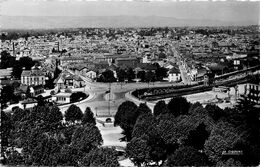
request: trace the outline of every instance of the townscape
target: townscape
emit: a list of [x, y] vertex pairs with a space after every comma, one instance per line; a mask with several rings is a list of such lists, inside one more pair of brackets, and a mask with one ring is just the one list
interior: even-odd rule
[[3, 29], [1, 33], [0, 64], [1, 116], [1, 161], [2, 165], [49, 166], [87, 166], [91, 167], [148, 166], [170, 167], [175, 166], [256, 166], [260, 164], [260, 149], [259, 133], [260, 117], [259, 113], [260, 103], [260, 80], [259, 76], [260, 64], [260, 46], [259, 25], [245, 26], [156, 27], [142, 28], [135, 27], [123, 28], [63, 28], [41, 29]]

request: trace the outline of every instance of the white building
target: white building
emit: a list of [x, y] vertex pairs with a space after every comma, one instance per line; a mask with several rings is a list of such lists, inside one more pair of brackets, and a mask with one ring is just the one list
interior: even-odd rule
[[172, 68], [168, 73], [168, 81], [171, 82], [176, 82], [181, 80], [181, 75], [179, 69], [175, 68]]
[[60, 93], [53, 95], [52, 96], [52, 101], [54, 101], [58, 103], [70, 103], [71, 97], [71, 93], [64, 92], [60, 92]]

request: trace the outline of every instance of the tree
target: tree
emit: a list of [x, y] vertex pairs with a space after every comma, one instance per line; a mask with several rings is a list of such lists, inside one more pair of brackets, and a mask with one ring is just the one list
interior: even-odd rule
[[160, 68], [157, 68], [155, 72], [156, 78], [158, 81], [162, 81], [163, 79], [163, 78], [167, 77], [167, 72], [168, 70], [167, 69], [163, 67], [158, 67]]
[[99, 148], [92, 150], [86, 154], [82, 160], [80, 160], [80, 166], [84, 166], [95, 167], [99, 166], [106, 167], [119, 167], [120, 165], [117, 159], [117, 153], [115, 149], [109, 148]]
[[208, 137], [209, 137], [209, 133], [206, 129], [206, 125], [203, 123], [201, 123], [195, 130], [191, 130], [189, 133], [188, 137], [185, 141], [185, 145], [191, 146], [195, 148], [195, 149], [202, 150], [204, 147], [205, 142]]
[[71, 94], [71, 102], [76, 102], [83, 99], [87, 98], [87, 95], [83, 92], [75, 92]]
[[127, 74], [128, 82], [131, 82], [135, 77], [135, 73], [132, 68], [130, 68], [127, 70]]
[[6, 156], [6, 164], [13, 166], [15, 166], [19, 165], [24, 164], [24, 160], [22, 154], [20, 153], [12, 147], [10, 148], [5, 152]]
[[19, 78], [20, 79], [22, 71], [23, 71], [23, 66], [25, 69], [26, 70], [31, 70], [31, 69], [35, 64], [36, 62], [31, 59], [33, 58], [27, 57], [22, 57], [17, 61], [16, 61], [12, 64], [13, 70], [12, 74], [15, 78]]
[[117, 72], [117, 77], [119, 82], [124, 82], [127, 77], [127, 74], [125, 70], [123, 69], [118, 69]]
[[31, 70], [31, 69], [35, 64], [36, 62], [31, 59], [33, 58], [29, 57], [21, 57], [19, 60], [19, 64], [23, 67], [25, 67], [25, 70]]
[[210, 159], [213, 162], [218, 162], [221, 160], [223, 152], [230, 150], [228, 149], [233, 149], [233, 148], [237, 142], [238, 143], [241, 139], [241, 136], [234, 127], [228, 123], [221, 121], [213, 128], [209, 137], [206, 141], [204, 145], [204, 149], [206, 154]]
[[66, 144], [61, 148], [61, 149], [58, 155], [56, 156], [58, 156], [57, 160], [59, 165], [66, 166], [78, 166], [79, 164], [78, 165], [79, 160], [83, 158], [85, 154], [86, 153], [84, 153], [76, 148], [70, 145]]
[[73, 134], [77, 127], [78, 126], [72, 125], [66, 126], [66, 123], [65, 126], [63, 126], [61, 127], [59, 132], [64, 136], [64, 144], [69, 144], [67, 145], [71, 144], [72, 140], [72, 138]]
[[1, 56], [0, 69], [4, 69], [6, 68], [13, 67], [13, 65], [15, 61], [15, 57], [10, 55], [10, 53], [4, 50], [4, 51], [1, 52]]
[[156, 122], [155, 118], [151, 115], [143, 115], [139, 116], [134, 126], [132, 134], [132, 138], [136, 137], [137, 138], [141, 137], [142, 135], [146, 135], [148, 136], [150, 132], [150, 127], [155, 126], [156, 126]]
[[83, 124], [90, 123], [94, 124], [95, 126], [96, 122], [96, 121], [94, 117], [93, 113], [90, 108], [91, 107], [87, 107], [85, 111], [83, 116], [82, 121]]
[[57, 106], [52, 106], [54, 107], [49, 107], [49, 112], [46, 113], [45, 121], [50, 130], [55, 130], [61, 126], [61, 123], [63, 119], [63, 116], [60, 110]]
[[137, 105], [134, 103], [130, 101], [124, 101], [118, 108], [118, 110], [115, 116], [115, 119], [114, 126], [119, 126], [123, 129], [124, 133], [124, 138], [123, 136], [122, 140], [130, 141], [133, 128], [137, 119], [139, 115], [137, 111]]
[[148, 83], [154, 81], [155, 79], [155, 73], [151, 71], [147, 71], [149, 72], [146, 72], [145, 77], [145, 79]]
[[213, 120], [218, 121], [220, 118], [225, 117], [227, 116], [223, 109], [219, 108], [217, 105], [213, 104], [214, 105], [210, 104], [207, 104], [205, 108], [206, 109]]
[[108, 69], [106, 71], [102, 72], [102, 73], [99, 79], [98, 80], [98, 81], [103, 82], [115, 82], [116, 80], [115, 75], [114, 77], [114, 72]]
[[183, 146], [179, 148], [174, 152], [174, 154], [169, 157], [167, 162], [167, 166], [200, 166], [204, 166], [208, 164], [207, 161], [207, 157], [203, 154], [199, 152], [195, 148], [188, 146]]
[[149, 114], [145, 114], [139, 116], [134, 127], [132, 135], [132, 138], [140, 138], [144, 135], [147, 137], [142, 139], [147, 142], [147, 144], [150, 148], [149, 155], [149, 159], [147, 159], [147, 162], [154, 162], [158, 165], [159, 161], [164, 161], [166, 158], [166, 153], [165, 144], [158, 131], [157, 125], [157, 121], [153, 115]]
[[161, 101], [158, 101], [154, 107], [154, 108], [153, 112], [154, 116], [159, 116], [161, 114], [165, 114], [169, 112], [169, 111], [166, 104], [164, 100], [159, 100]]
[[135, 165], [140, 166], [149, 162], [149, 157], [150, 147], [148, 145], [147, 140], [144, 139], [148, 136], [143, 136], [139, 138], [134, 138], [127, 144], [126, 149], [126, 154]]
[[57, 156], [61, 148], [57, 140], [47, 135], [43, 135], [43, 138], [39, 141], [38, 142], [36, 147], [32, 150], [30, 159], [33, 165], [39, 165], [52, 166], [56, 166], [58, 162]]
[[1, 147], [7, 147], [8, 145], [8, 140], [10, 137], [10, 133], [13, 126], [12, 123], [11, 118], [12, 117], [3, 111], [1, 111], [1, 123], [0, 125], [1, 129], [0, 127], [1, 131], [1, 145], [2, 143]]
[[188, 114], [189, 109], [190, 107], [190, 103], [185, 99], [187, 98], [181, 97], [175, 97], [173, 98], [172, 98], [168, 104], [168, 108], [170, 113], [174, 115], [176, 117], [181, 116], [179, 115], [184, 115]]
[[139, 116], [142, 115], [152, 115], [152, 111], [151, 110], [147, 105], [146, 103], [140, 103], [139, 107], [138, 107], [136, 112], [137, 112]]
[[7, 86], [3, 86], [1, 93], [0, 102], [1, 100], [1, 109], [5, 108], [6, 107], [7, 107], [6, 103], [12, 101], [19, 101], [14, 95], [14, 88], [10, 85], [5, 85]]
[[260, 150], [256, 148], [260, 148], [260, 137], [259, 139], [260, 130], [258, 125], [260, 125], [259, 114], [258, 108], [254, 107], [254, 104], [249, 101], [249, 100], [245, 98], [246, 99], [240, 99], [237, 106], [232, 109], [228, 109], [224, 110], [228, 113], [228, 117], [225, 119], [234, 126], [242, 135], [242, 141], [239, 142], [235, 144], [234, 149], [237, 150], [241, 150], [244, 154], [238, 158], [240, 159], [238, 159], [243, 165], [248, 166], [254, 166], [259, 164]]
[[103, 143], [102, 137], [99, 130], [95, 125], [91, 124], [85, 124], [84, 126], [80, 127], [77, 128], [73, 134], [72, 138], [72, 142], [71, 145], [75, 148], [83, 152], [84, 153], [88, 153], [90, 150], [95, 149]]
[[140, 78], [143, 83], [146, 79], [146, 72], [144, 71], [139, 71], [137, 74], [137, 78]]
[[75, 121], [80, 121], [82, 119], [83, 115], [83, 114], [80, 108], [73, 104], [66, 110], [65, 115], [65, 120], [71, 122], [71, 123], [75, 123]]
[[26, 112], [26, 111], [20, 108], [16, 108], [18, 109], [15, 109], [12, 115], [12, 121], [15, 123], [21, 121], [24, 116], [25, 116]]
[[202, 104], [198, 102], [191, 104], [189, 111], [190, 114], [193, 114], [194, 110], [195, 112], [198, 107], [202, 108], [201, 107], [203, 108]]

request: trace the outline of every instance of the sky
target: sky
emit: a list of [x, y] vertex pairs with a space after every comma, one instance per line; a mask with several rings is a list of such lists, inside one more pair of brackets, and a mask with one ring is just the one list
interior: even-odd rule
[[260, 23], [260, 2], [240, 2], [236, 1], [222, 2], [219, 1], [215, 2], [206, 1], [194, 2], [196, 1], [189, 2], [185, 1], [181, 2], [178, 0], [175, 3], [171, 0], [149, 0], [140, 0], [142, 1], [135, 0], [131, 1], [127, 0], [122, 1], [118, 0], [91, 0], [65, 0], [61, 1], [55, 0], [3, 0], [1, 6], [1, 15], [12, 16], [116, 16], [120, 15], [143, 16], [159, 16], [189, 19], [204, 19], [228, 21], [248, 21], [248, 20]]

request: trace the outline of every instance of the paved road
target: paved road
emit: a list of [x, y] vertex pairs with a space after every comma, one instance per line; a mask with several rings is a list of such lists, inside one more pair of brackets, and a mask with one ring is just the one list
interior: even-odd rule
[[[90, 94], [94, 94], [94, 96], [92, 99], [82, 103], [76, 105], [80, 107], [83, 112], [85, 111], [86, 107], [90, 107], [94, 113], [98, 115], [98, 116], [113, 115], [115, 114], [120, 104], [129, 99], [126, 98], [125, 95], [127, 92], [132, 91], [139, 88], [144, 88], [148, 87], [148, 83], [126, 83], [128, 84], [112, 83], [110, 85], [111, 91], [110, 98], [110, 102], [107, 97], [110, 96], [105, 92], [109, 90], [109, 84], [107, 83], [89, 82], [89, 79], [87, 79], [83, 76], [81, 74], [81, 78], [85, 81], [86, 85], [84, 88], [81, 88], [77, 90], [84, 91]], [[150, 83], [149, 86], [150, 87], [170, 86], [174, 85], [172, 83], [164, 82], [154, 82], [156, 83]], [[69, 107], [64, 107], [61, 109], [63, 113]], [[75, 74], [71, 71], [68, 71], [73, 74]]]
[[175, 58], [176, 56], [177, 60], [177, 64], [178, 64], [181, 75], [182, 81], [184, 84], [191, 84], [191, 79], [187, 72], [187, 71], [185, 67], [186, 64], [185, 63], [181, 58], [180, 54], [178, 52], [175, 48], [173, 45], [171, 51]]

